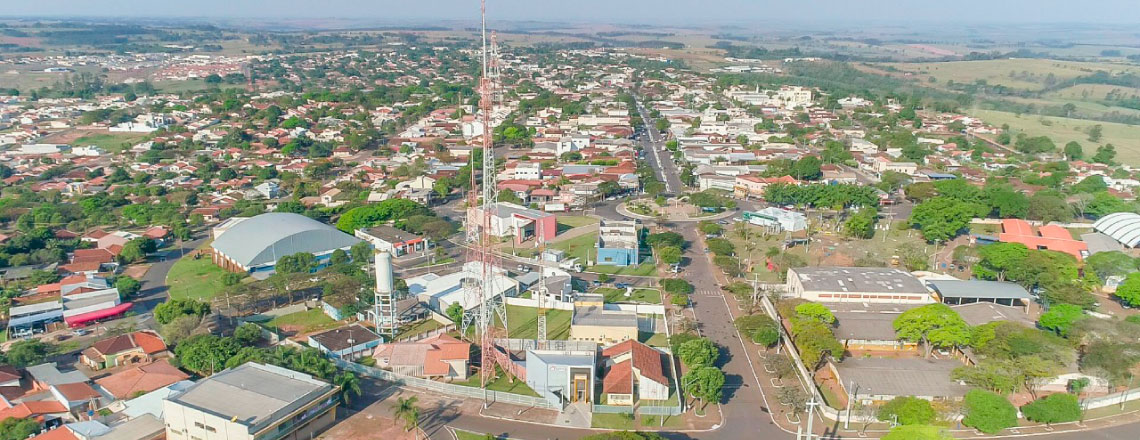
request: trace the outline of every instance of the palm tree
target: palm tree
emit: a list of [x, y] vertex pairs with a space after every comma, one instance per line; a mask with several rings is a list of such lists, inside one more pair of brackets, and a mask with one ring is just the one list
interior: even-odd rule
[[418, 440], [419, 407], [415, 406], [419, 398], [416, 396], [405, 398], [399, 398], [396, 404], [392, 406], [395, 418], [405, 422], [404, 431], [415, 431], [416, 439]]
[[350, 372], [345, 372], [336, 376], [335, 375], [333, 382], [341, 388], [341, 396], [346, 405], [351, 403], [352, 396], [360, 396], [362, 392], [360, 386], [360, 380], [356, 375]]

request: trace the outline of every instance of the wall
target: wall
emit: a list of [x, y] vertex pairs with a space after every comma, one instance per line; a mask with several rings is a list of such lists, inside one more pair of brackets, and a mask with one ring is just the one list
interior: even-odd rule
[[596, 265], [602, 265], [625, 266], [636, 264], [637, 258], [636, 249], [614, 248], [597, 248]]
[[[371, 377], [390, 382], [399, 386], [436, 392], [459, 397], [483, 399], [485, 390], [475, 387], [469, 387], [402, 375], [379, 369], [337, 359], [331, 361], [340, 368]], [[522, 406], [556, 410], [562, 410], [558, 405], [552, 405], [543, 398], [491, 390], [487, 390], [486, 395], [492, 401]]]

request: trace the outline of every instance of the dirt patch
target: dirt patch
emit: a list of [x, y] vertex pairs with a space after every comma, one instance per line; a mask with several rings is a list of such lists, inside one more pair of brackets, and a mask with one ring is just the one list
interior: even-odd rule
[[408, 440], [417, 438], [414, 433], [405, 431], [402, 423], [397, 424], [395, 420], [386, 414], [379, 406], [372, 405], [340, 422], [322, 434], [319, 438], [329, 440]]
[[109, 130], [75, 129], [70, 129], [45, 136], [41, 141], [41, 143], [59, 144], [71, 144], [76, 140], [83, 137], [95, 134], [105, 134], [109, 133]]
[[145, 265], [134, 265], [129, 267], [123, 271], [124, 275], [137, 280], [142, 280], [146, 273], [150, 268], [149, 264]]

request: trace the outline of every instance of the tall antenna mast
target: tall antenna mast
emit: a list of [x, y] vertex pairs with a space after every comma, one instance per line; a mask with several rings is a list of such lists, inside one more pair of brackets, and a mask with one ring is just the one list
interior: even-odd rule
[[[501, 265], [492, 249], [491, 220], [496, 203], [495, 160], [493, 145], [492, 115], [495, 105], [498, 75], [492, 75], [492, 65], [498, 65], [488, 46], [486, 27], [486, 0], [481, 0], [482, 77], [478, 87], [482, 129], [482, 162], [477, 161], [473, 150], [471, 156], [470, 188], [468, 195], [466, 231], [468, 243], [468, 254], [464, 287], [467, 306], [471, 309], [465, 313], [461, 325], [461, 332], [465, 337], [473, 324], [481, 347], [481, 361], [480, 365], [481, 385], [484, 390], [484, 405], [488, 405], [487, 385], [494, 371], [497, 357], [493, 334], [494, 318], [498, 317], [502, 327], [508, 329], [505, 302], [494, 284], [494, 278], [502, 272]], [[482, 176], [481, 189], [476, 178], [478, 170]]]
[[536, 339], [540, 344], [547, 340], [548, 336], [547, 329], [547, 311], [548, 291], [546, 279], [545, 253], [546, 247], [545, 234], [536, 234], [536, 238], [539, 246], [539, 262], [540, 278], [538, 282], [538, 288], [536, 292], [537, 298], [537, 328]]

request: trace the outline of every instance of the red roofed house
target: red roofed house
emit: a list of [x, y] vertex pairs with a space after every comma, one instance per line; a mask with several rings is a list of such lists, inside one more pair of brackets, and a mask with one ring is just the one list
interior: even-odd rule
[[397, 373], [416, 377], [440, 377], [461, 380], [468, 378], [471, 344], [460, 341], [444, 333], [417, 342], [400, 342], [378, 346], [373, 355], [379, 367], [388, 368]]
[[635, 340], [627, 340], [602, 350], [604, 371], [603, 376], [603, 392], [606, 396], [606, 401], [611, 405], [633, 405], [635, 393], [639, 400], [667, 400], [669, 395], [669, 381], [667, 374], [669, 362], [666, 354]]
[[1088, 253], [1088, 247], [1085, 242], [1074, 239], [1068, 230], [1056, 225], [1047, 225], [1039, 227], [1035, 233], [1030, 224], [1024, 220], [1018, 219], [1002, 219], [1002, 231], [998, 237], [1001, 242], [1021, 243], [1030, 249], [1058, 251], [1072, 255], [1079, 261], [1083, 259]]
[[10, 417], [17, 418], [31, 418], [42, 424], [46, 420], [45, 416], [54, 416], [56, 418], [69, 414], [68, 408], [59, 402], [52, 400], [28, 401], [17, 404], [11, 404], [0, 398], [0, 421]]
[[92, 369], [97, 370], [123, 365], [150, 362], [156, 357], [167, 353], [167, 346], [159, 335], [151, 331], [139, 331], [97, 341], [94, 345], [82, 351], [80, 361]]
[[187, 374], [174, 367], [167, 360], [163, 359], [152, 363], [136, 366], [94, 381], [118, 399], [129, 399], [190, 378]]

